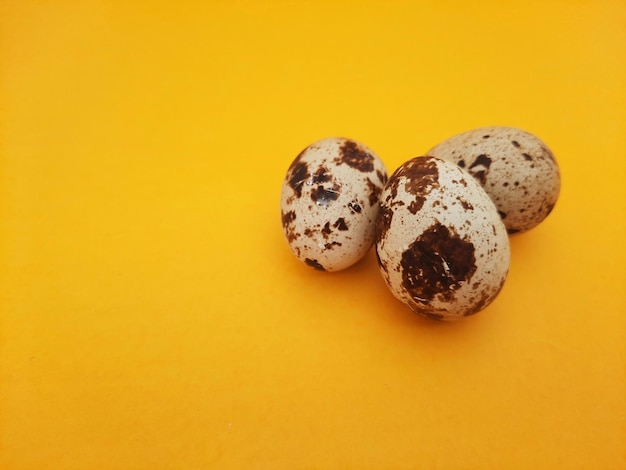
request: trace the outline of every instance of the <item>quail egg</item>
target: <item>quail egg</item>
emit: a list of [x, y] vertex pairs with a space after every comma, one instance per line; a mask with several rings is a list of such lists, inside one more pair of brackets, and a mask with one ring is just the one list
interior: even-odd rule
[[376, 153], [363, 144], [350, 139], [333, 137], [320, 140], [306, 147], [291, 164], [283, 182], [281, 196], [281, 211], [283, 232], [290, 248], [295, 256], [310, 267], [323, 271], [338, 271], [353, 265], [365, 255], [373, 244], [376, 220], [380, 206], [379, 198], [387, 178], [387, 173], [384, 165]]
[[561, 182], [559, 166], [552, 152], [539, 138], [523, 130], [511, 127], [493, 126], [468, 131], [449, 138], [431, 149], [427, 154], [443, 158], [455, 163], [473, 175], [493, 200], [506, 227], [509, 234], [527, 231], [536, 226], [546, 218], [554, 208], [559, 195]]
[[507, 277], [510, 260], [510, 248], [506, 229], [492, 201], [477, 181], [457, 165], [446, 160], [430, 156], [413, 158], [400, 166], [387, 181], [381, 196], [381, 211], [378, 218], [376, 232], [376, 252], [380, 271], [392, 294], [415, 313], [437, 320], [456, 320], [480, 311], [492, 302], [501, 290]]

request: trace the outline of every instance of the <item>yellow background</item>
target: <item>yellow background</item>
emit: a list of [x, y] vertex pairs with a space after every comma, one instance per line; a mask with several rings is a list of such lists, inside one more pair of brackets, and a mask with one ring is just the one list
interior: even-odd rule
[[[0, 8], [0, 149], [1, 165], [0, 468], [9, 470], [270, 468], [357, 469], [626, 469], [626, 4], [621, 1], [420, 2], [278, 1], [3, 1]], [[352, 269], [335, 274], [319, 273], [301, 264], [289, 252], [280, 227], [279, 194], [286, 168], [303, 147], [322, 137], [340, 135], [363, 141], [379, 154], [390, 170], [457, 132], [491, 124], [521, 127], [541, 137], [558, 157], [564, 184], [554, 213], [538, 228], [512, 239], [512, 266], [500, 297], [480, 315], [450, 325], [416, 318], [390, 295], [378, 273], [373, 253]]]

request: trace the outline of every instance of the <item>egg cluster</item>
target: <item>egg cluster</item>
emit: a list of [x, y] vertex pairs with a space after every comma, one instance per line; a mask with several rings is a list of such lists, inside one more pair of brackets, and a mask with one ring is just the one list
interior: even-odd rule
[[553, 209], [560, 191], [560, 173], [555, 157], [544, 143], [532, 134], [510, 127], [485, 127], [456, 135], [434, 147], [423, 156], [407, 160], [389, 177], [381, 159], [362, 143], [343, 138], [329, 138], [318, 141], [305, 148], [290, 165], [282, 185], [281, 208], [283, 232], [294, 256], [313, 268], [323, 271], [338, 271], [357, 263], [374, 244], [380, 272], [392, 294], [415, 313], [437, 320], [455, 320], [481, 311], [494, 300], [503, 287], [509, 269], [510, 257], [509, 235], [529, 230], [539, 224]]

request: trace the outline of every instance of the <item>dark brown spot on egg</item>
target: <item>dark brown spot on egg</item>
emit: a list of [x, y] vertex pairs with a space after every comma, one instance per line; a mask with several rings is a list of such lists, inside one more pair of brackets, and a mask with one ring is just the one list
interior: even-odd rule
[[456, 197], [458, 198], [456, 198], [464, 209], [467, 210], [472, 210], [474, 209], [473, 205], [465, 200], [459, 196]]
[[347, 139], [340, 148], [340, 156], [333, 161], [338, 165], [343, 163], [362, 172], [371, 172], [374, 168], [374, 157], [370, 154], [362, 149], [360, 147], [356, 142]]
[[299, 233], [295, 231], [292, 227], [288, 227], [284, 232], [287, 239], [289, 243], [291, 243], [297, 239], [300, 235]]
[[327, 238], [332, 232], [331, 228], [330, 227], [330, 222], [326, 222], [321, 232], [323, 234], [324, 238]]
[[394, 172], [387, 182], [385, 187], [388, 193], [386, 197], [386, 201], [389, 202], [397, 197], [398, 188], [400, 183], [400, 179], [399, 172], [403, 169], [401, 167]]
[[300, 234], [296, 232], [294, 226], [293, 228], [292, 223], [296, 218], [296, 213], [293, 211], [289, 211], [285, 213], [281, 213], [282, 225], [284, 233], [289, 243], [291, 243], [298, 238]]
[[483, 135], [482, 137], [483, 139], [487, 139], [490, 138], [490, 135]]
[[533, 159], [532, 156], [527, 153], [522, 153], [522, 157], [523, 156], [525, 160], [530, 161], [534, 160]]
[[322, 185], [318, 185], [316, 189], [311, 192], [311, 197], [314, 202], [319, 206], [326, 207], [333, 202], [337, 200], [340, 194], [339, 187], [335, 186], [331, 188], [327, 189]]
[[350, 209], [352, 213], [361, 213], [362, 209], [358, 202], [356, 201], [352, 201], [348, 203], [348, 208]]
[[507, 231], [507, 233], [511, 235], [520, 232], [520, 230], [518, 229], [512, 228], [508, 228]]
[[407, 208], [412, 214], [416, 214], [423, 206], [424, 202], [425, 202], [425, 198], [419, 198], [414, 201], [411, 202]]
[[498, 210], [498, 214], [500, 215], [501, 219], [505, 219], [507, 215], [505, 212]]
[[457, 163], [457, 164], [459, 167], [464, 168], [466, 165], [464, 160], [459, 160]]
[[519, 148], [520, 148], [520, 144], [516, 140], [512, 140], [511, 142], [514, 147]]
[[482, 154], [478, 156], [477, 155], [476, 159], [469, 168], [471, 169], [477, 166], [481, 165], [487, 168], [489, 168], [492, 161], [486, 154]]
[[336, 222], [332, 225], [336, 228], [341, 231], [345, 231], [348, 230], [348, 227], [344, 218], [340, 218], [336, 220]]
[[472, 174], [476, 179], [480, 181], [481, 184], [484, 185], [486, 184], [486, 176], [487, 172], [483, 170], [479, 170], [481, 171], [476, 171], [472, 172]]
[[416, 302], [427, 303], [437, 296], [443, 300], [449, 301], [454, 299], [455, 292], [463, 282], [469, 281], [476, 270], [474, 251], [474, 244], [463, 239], [452, 230], [440, 223], [436, 223], [420, 235], [401, 256], [403, 287], [406, 291]]
[[321, 166], [317, 170], [311, 177], [311, 184], [322, 184], [331, 181], [332, 177], [330, 173], [328, 168]]
[[493, 297], [484, 291], [478, 301], [473, 300], [474, 304], [471, 309], [464, 313], [464, 316], [470, 316], [477, 313], [486, 307], [486, 306]]
[[492, 161], [486, 154], [482, 154], [477, 156], [474, 162], [469, 166], [468, 170], [474, 177], [480, 181], [483, 186], [486, 182], [486, 177], [490, 167]]
[[367, 178], [366, 182], [369, 190], [368, 197], [369, 203], [372, 207], [378, 204], [381, 192], [382, 192], [382, 188], [374, 183], [368, 178]]
[[306, 264], [311, 267], [315, 269], [320, 271], [324, 271], [326, 270], [317, 260], [306, 258], [305, 261]]
[[379, 180], [383, 185], [386, 183], [387, 179], [387, 174], [380, 170], [377, 170], [376, 173]]
[[383, 205], [380, 210], [378, 216], [376, 220], [376, 238], [377, 242], [383, 241], [386, 237], [387, 232], [390, 228], [394, 212], [390, 207]]
[[405, 191], [416, 198], [411, 202], [407, 208], [412, 214], [416, 214], [423, 206], [426, 200], [426, 196], [435, 188], [439, 188], [439, 174], [437, 164], [435, 159], [431, 157], [418, 157], [409, 161], [398, 170], [394, 174], [391, 178], [397, 181], [403, 177], [405, 181]]
[[296, 215], [295, 211], [289, 211], [281, 214], [282, 223], [283, 227], [285, 227], [289, 225], [296, 219]]
[[332, 249], [336, 246], [342, 246], [342, 244], [338, 242], [334, 241], [330, 243], [326, 243], [324, 246], [325, 249]]
[[302, 187], [304, 183], [308, 177], [308, 169], [306, 163], [300, 161], [300, 155], [292, 164], [289, 170], [289, 177], [288, 182], [289, 186], [293, 189], [297, 197], [300, 198], [302, 194]]

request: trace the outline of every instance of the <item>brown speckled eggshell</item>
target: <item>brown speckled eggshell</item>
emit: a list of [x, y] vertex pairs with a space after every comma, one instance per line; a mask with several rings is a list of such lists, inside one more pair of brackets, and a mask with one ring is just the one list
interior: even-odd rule
[[290, 165], [283, 183], [281, 195], [281, 210], [283, 231], [292, 252], [302, 261], [312, 268], [324, 271], [336, 271], [347, 268], [361, 259], [371, 247], [374, 239], [376, 218], [380, 207], [379, 197], [387, 177], [387, 172], [381, 160], [373, 151], [361, 143], [346, 138], [326, 138], [312, 144], [303, 150]]
[[543, 142], [535, 136], [525, 131], [511, 127], [493, 126], [468, 131], [452, 137], [432, 148], [427, 154], [437, 156], [456, 163], [474, 176], [480, 183], [495, 203], [504, 222], [509, 234], [527, 231], [542, 222], [554, 208], [560, 192], [560, 174], [559, 167], [553, 154]]
[[435, 157], [425, 156], [409, 160], [394, 172], [385, 186], [381, 199], [381, 212], [377, 221], [376, 249], [380, 271], [393, 295], [413, 311], [427, 317], [440, 320], [456, 320], [482, 310], [494, 300], [503, 286], [509, 269], [510, 251], [506, 229], [491, 199], [473, 178], [455, 164]]

